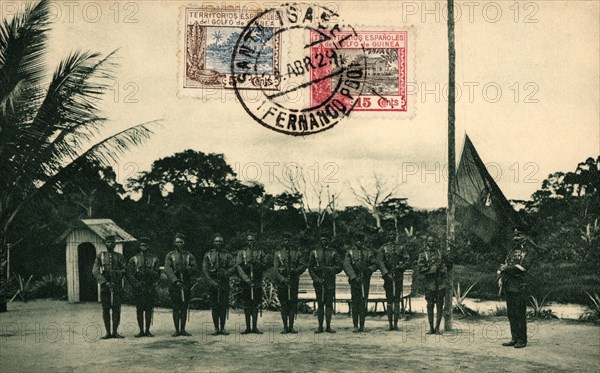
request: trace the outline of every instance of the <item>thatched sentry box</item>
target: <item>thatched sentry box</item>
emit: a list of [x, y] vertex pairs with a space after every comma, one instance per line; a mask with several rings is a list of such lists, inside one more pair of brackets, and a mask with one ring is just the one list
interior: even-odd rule
[[66, 242], [66, 272], [67, 278], [68, 300], [71, 303], [83, 301], [100, 301], [99, 296], [99, 287], [92, 273], [92, 269], [95, 258], [102, 251], [107, 251], [104, 241], [108, 235], [115, 235], [116, 239], [115, 251], [123, 254], [123, 244], [126, 242], [133, 242], [137, 240], [109, 219], [82, 219], [76, 226], [63, 234], [63, 238]]

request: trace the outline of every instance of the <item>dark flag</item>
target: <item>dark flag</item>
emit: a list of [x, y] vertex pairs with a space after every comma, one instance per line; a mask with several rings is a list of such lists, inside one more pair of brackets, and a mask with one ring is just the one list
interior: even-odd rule
[[456, 176], [455, 199], [456, 208], [455, 212], [456, 220], [464, 227], [479, 236], [484, 242], [501, 244], [508, 243], [506, 239], [510, 239], [513, 228], [522, 225], [522, 221], [489, 173], [468, 136], [466, 138]]

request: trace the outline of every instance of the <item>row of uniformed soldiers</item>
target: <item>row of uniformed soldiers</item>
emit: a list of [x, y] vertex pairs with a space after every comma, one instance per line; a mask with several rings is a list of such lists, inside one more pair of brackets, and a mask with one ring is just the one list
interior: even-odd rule
[[[204, 255], [201, 269], [208, 285], [209, 302], [215, 331], [211, 335], [228, 335], [225, 327], [229, 305], [230, 277], [237, 274], [241, 281], [241, 300], [244, 309], [246, 328], [241, 334], [262, 333], [258, 327], [259, 310], [264, 297], [262, 283], [267, 269], [274, 267], [284, 333], [297, 333], [294, 322], [297, 311], [299, 283], [300, 276], [307, 268], [313, 281], [317, 304], [318, 329], [314, 333], [335, 332], [331, 325], [335, 292], [336, 275], [344, 270], [348, 277], [351, 289], [351, 308], [354, 332], [364, 332], [371, 275], [377, 270], [381, 270], [386, 295], [389, 330], [397, 330], [401, 305], [404, 272], [410, 263], [407, 247], [390, 241], [376, 251], [365, 249], [361, 236], [357, 235], [354, 244], [348, 248], [343, 260], [329, 242], [327, 234], [320, 235], [319, 245], [306, 256], [291, 244], [291, 234], [285, 233], [282, 238], [282, 244], [271, 260], [256, 244], [255, 234], [247, 234], [245, 247], [234, 257], [224, 249], [223, 238], [219, 233], [213, 236], [212, 249]], [[99, 254], [94, 264], [93, 272], [101, 286], [101, 298], [106, 334], [102, 339], [123, 338], [118, 332], [124, 278], [128, 279], [134, 290], [137, 318], [140, 331], [135, 337], [153, 336], [150, 330], [154, 302], [156, 294], [155, 284], [160, 276], [158, 257], [148, 252], [149, 238], [140, 238], [140, 251], [126, 263], [122, 255], [114, 251], [115, 237], [110, 235], [106, 240], [107, 251]], [[174, 336], [191, 336], [186, 330], [193, 280], [199, 269], [194, 256], [184, 249], [185, 237], [178, 233], [174, 241], [175, 249], [166, 255], [164, 269], [169, 282], [169, 291], [173, 308]], [[439, 333], [443, 312], [447, 274], [453, 264], [446, 251], [436, 247], [434, 237], [427, 237], [425, 248], [419, 254], [417, 265], [419, 273], [423, 275], [428, 318], [430, 329], [428, 334]], [[513, 338], [507, 345], [526, 345], [526, 337], [521, 286], [526, 263], [522, 244], [520, 249], [511, 253], [500, 271], [509, 303], [509, 316]], [[110, 313], [112, 309], [112, 334]], [[438, 309], [434, 320], [434, 308]]]

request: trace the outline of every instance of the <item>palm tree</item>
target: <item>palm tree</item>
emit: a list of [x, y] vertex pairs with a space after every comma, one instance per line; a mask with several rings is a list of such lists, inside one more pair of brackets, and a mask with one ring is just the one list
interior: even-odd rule
[[[85, 178], [87, 174], [80, 171], [90, 165], [108, 166], [132, 146], [138, 146], [148, 139], [152, 133], [150, 126], [153, 122], [136, 125], [100, 141], [100, 130], [106, 122], [106, 118], [102, 116], [98, 105], [101, 97], [114, 79], [113, 71], [115, 66], [111, 61], [114, 52], [104, 57], [97, 53], [76, 51], [60, 62], [51, 78], [46, 80], [44, 58], [47, 50], [46, 39], [49, 28], [49, 0], [41, 0], [38, 4], [28, 6], [23, 13], [14, 16], [12, 20], [4, 19], [0, 24], [0, 273], [10, 232], [11, 224], [20, 212], [34, 209], [61, 187], [61, 181], [74, 177]], [[0, 281], [6, 277], [1, 272]], [[0, 283], [0, 296], [3, 291]], [[3, 306], [0, 298], [0, 311]]]
[[220, 31], [217, 31], [213, 33], [213, 37], [215, 40], [215, 44], [217, 47], [220, 41], [221, 41], [223, 36], [222, 35]]

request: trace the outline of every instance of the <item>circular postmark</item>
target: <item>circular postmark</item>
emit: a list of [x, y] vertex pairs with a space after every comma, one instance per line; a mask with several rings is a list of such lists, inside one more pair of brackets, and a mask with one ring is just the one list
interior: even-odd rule
[[[366, 53], [357, 32], [350, 26], [343, 23], [336, 12], [321, 6], [295, 3], [283, 5], [263, 11], [247, 23], [236, 42], [231, 59], [232, 84], [238, 99], [245, 110], [253, 119], [265, 127], [278, 132], [298, 136], [317, 133], [332, 128], [351, 113], [364, 89], [367, 69]], [[262, 86], [261, 79], [272, 60], [271, 56], [279, 51], [286, 54], [279, 71], [278, 66], [271, 66], [273, 74], [278, 81], [279, 90], [273, 90], [272, 81]], [[240, 92], [245, 83], [250, 80], [259, 86], [259, 98], [251, 101], [244, 99]], [[282, 40], [280, 45], [274, 45], [274, 40]], [[351, 40], [354, 48], [346, 48]]]

